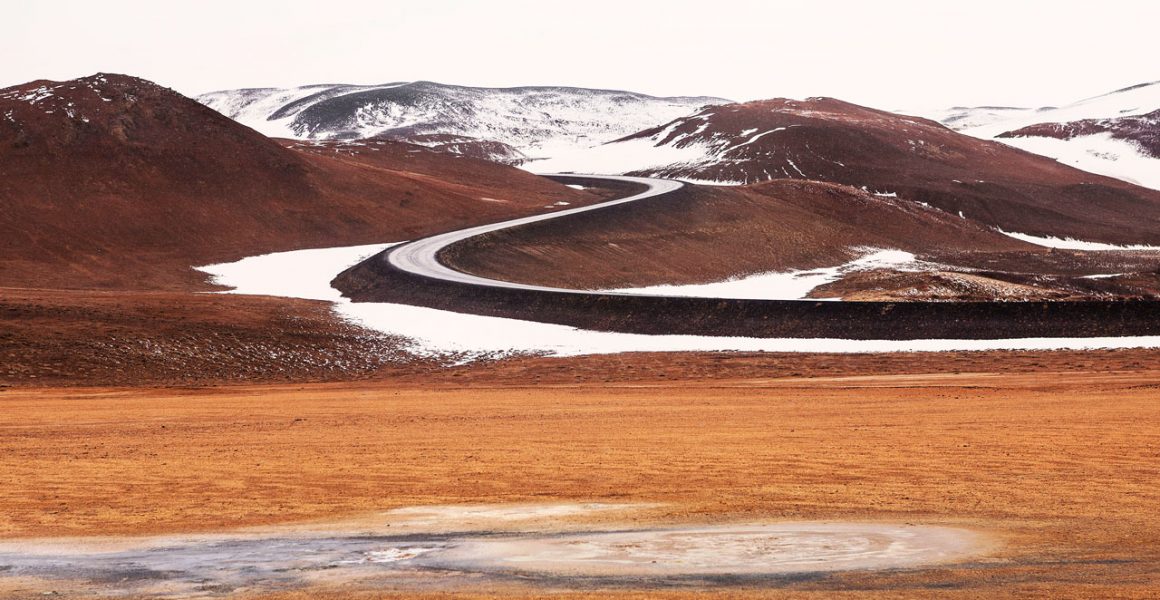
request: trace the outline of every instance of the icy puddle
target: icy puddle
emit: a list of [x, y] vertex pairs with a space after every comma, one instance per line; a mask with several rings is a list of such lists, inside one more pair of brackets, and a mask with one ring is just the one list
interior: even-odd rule
[[680, 577], [781, 575], [825, 571], [902, 568], [947, 561], [970, 555], [978, 546], [978, 537], [964, 530], [938, 527], [829, 523], [784, 523], [703, 528], [652, 529], [496, 540], [466, 540], [439, 554], [441, 564], [477, 570], [510, 570], [526, 573], [621, 577]]
[[[645, 505], [584, 504], [412, 508], [382, 513], [383, 522], [331, 528], [290, 528], [216, 536], [20, 541], [0, 543], [0, 596], [79, 592], [88, 594], [183, 597], [261, 590], [293, 589], [317, 585], [356, 585], [387, 590], [476, 589], [513, 583], [559, 589], [575, 587], [689, 585], [724, 577], [754, 585], [800, 574], [855, 570], [904, 569], [957, 561], [981, 553], [985, 547], [981, 535], [957, 528], [869, 523], [812, 522], [619, 529], [603, 525], [597, 530], [573, 520], [579, 515], [606, 518], [608, 511], [633, 511]], [[543, 523], [559, 521], [568, 531], [542, 528]]]

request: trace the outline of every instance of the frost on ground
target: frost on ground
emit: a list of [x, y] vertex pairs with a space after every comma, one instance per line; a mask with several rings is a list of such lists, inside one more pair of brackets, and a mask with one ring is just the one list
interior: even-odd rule
[[1032, 338], [993, 340], [890, 340], [780, 339], [678, 335], [648, 335], [590, 331], [567, 326], [512, 319], [472, 315], [420, 307], [382, 303], [351, 303], [328, 284], [338, 273], [372, 255], [397, 244], [372, 245], [290, 251], [246, 258], [236, 262], [201, 267], [216, 283], [234, 288], [230, 293], [277, 296], [332, 301], [338, 316], [365, 328], [414, 340], [408, 350], [415, 355], [460, 360], [526, 353], [569, 356], [631, 352], [696, 351], [727, 351], [805, 353], [841, 353], [1088, 349], [1160, 347], [1160, 336], [1080, 338]]
[[639, 295], [649, 295], [741, 299], [792, 300], [805, 299], [814, 288], [839, 280], [849, 273], [879, 269], [890, 269], [896, 271], [911, 271], [934, 270], [940, 266], [917, 260], [912, 253], [896, 250], [864, 249], [867, 253], [862, 257], [835, 267], [807, 270], [799, 270], [777, 273], [763, 273], [714, 283], [683, 285], [663, 285], [607, 290], [603, 291]]

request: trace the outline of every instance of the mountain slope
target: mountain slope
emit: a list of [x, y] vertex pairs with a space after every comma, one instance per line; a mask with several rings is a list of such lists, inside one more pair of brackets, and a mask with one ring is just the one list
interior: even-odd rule
[[999, 134], [996, 138], [1014, 138], [1041, 137], [1065, 140], [1071, 140], [1082, 137], [1107, 134], [1110, 139], [1127, 141], [1135, 144], [1143, 156], [1151, 158], [1160, 158], [1160, 109], [1147, 114], [1100, 119], [1090, 119], [1059, 123], [1053, 122], [1036, 124]]
[[116, 75], [99, 75], [66, 82], [34, 82], [0, 91], [0, 286], [182, 289], [201, 286], [205, 275], [189, 270], [190, 266], [236, 259], [245, 255], [297, 248], [396, 241], [455, 227], [535, 212], [554, 201], [585, 202], [596, 198], [514, 169], [487, 162], [446, 156], [416, 146], [385, 142], [341, 148], [287, 148], [175, 92], [140, 79]]
[[930, 120], [879, 111], [824, 97], [802, 101], [779, 99], [714, 107], [590, 150], [535, 165], [539, 168], [562, 171], [646, 174], [714, 182], [749, 184], [775, 179], [808, 179], [842, 184], [933, 206], [945, 212], [1008, 231], [1122, 244], [1135, 243], [1160, 244], [1160, 193], [1066, 167], [1052, 160], [1000, 144], [956, 133]]
[[320, 85], [286, 89], [250, 89], [221, 91], [202, 95], [197, 100], [269, 136], [308, 139], [349, 139], [384, 138], [433, 146], [443, 143], [442, 136], [457, 138], [461, 143], [496, 144], [489, 157], [507, 163], [553, 155], [563, 150], [600, 144], [690, 113], [706, 105], [729, 102], [720, 98], [702, 97], [659, 98], [630, 92], [559, 87], [479, 88], [422, 82], [396, 82], [377, 86]]
[[946, 125], [969, 135], [985, 139], [996, 139], [1019, 148], [1056, 159], [1063, 163], [1088, 171], [1117, 178], [1155, 189], [1160, 189], [1160, 81], [1126, 88], [1063, 106], [1033, 109], [958, 108], [932, 115]]
[[[613, 209], [592, 211], [488, 233], [456, 243], [442, 251], [439, 259], [463, 271], [493, 279], [561, 288], [628, 291], [634, 294], [720, 298], [791, 299], [806, 297], [855, 300], [948, 301], [1100, 300], [1160, 297], [1155, 251], [1061, 252], [1017, 240], [970, 220], [900, 198], [876, 195], [847, 186], [811, 181], [783, 179], [750, 186], [730, 187], [689, 186], [665, 195], [641, 200]], [[410, 301], [423, 298], [424, 283], [396, 277], [374, 257], [338, 277], [338, 287], [354, 297], [403, 300], [409, 291], [420, 290]], [[524, 295], [502, 301], [514, 305], [538, 300]]]

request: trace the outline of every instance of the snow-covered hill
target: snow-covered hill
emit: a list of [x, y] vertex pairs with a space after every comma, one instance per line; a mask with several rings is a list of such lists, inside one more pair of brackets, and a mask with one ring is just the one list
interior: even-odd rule
[[960, 107], [926, 114], [947, 126], [974, 137], [997, 140], [1028, 151], [1054, 158], [1063, 163], [1088, 171], [1117, 178], [1160, 190], [1160, 153], [1157, 149], [1160, 130], [1160, 81], [1126, 88], [1063, 106], [1034, 109], [983, 107], [970, 108]]
[[717, 97], [681, 97], [659, 98], [631, 92], [562, 87], [478, 88], [423, 82], [398, 82], [374, 86], [316, 85], [286, 89], [245, 89], [207, 93], [198, 98], [202, 103], [269, 136], [305, 139], [347, 139], [386, 138], [433, 146], [454, 138], [456, 143], [444, 149], [452, 153], [463, 147], [487, 148], [491, 158], [510, 163], [547, 157], [575, 149], [598, 145], [689, 114], [705, 106], [730, 102]]

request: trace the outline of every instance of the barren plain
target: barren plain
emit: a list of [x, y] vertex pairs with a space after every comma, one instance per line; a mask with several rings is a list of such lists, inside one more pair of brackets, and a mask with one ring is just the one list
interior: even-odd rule
[[[735, 582], [711, 591], [723, 597], [926, 597], [936, 591], [957, 597], [1152, 597], [1160, 581], [1160, 526], [1154, 516], [1160, 497], [1160, 406], [1156, 401], [1160, 372], [1154, 351], [1089, 354], [1048, 353], [1021, 363], [1019, 353], [974, 354], [970, 372], [941, 354], [927, 357], [928, 374], [890, 374], [889, 365], [853, 361], [828, 373], [818, 368], [820, 358], [727, 357], [747, 367], [715, 369], [723, 379], [667, 377], [656, 355], [520, 360], [409, 381], [412, 375], [366, 382], [297, 385], [137, 388], [8, 388], [0, 392], [0, 507], [0, 536], [10, 539], [203, 534], [279, 524], [315, 528], [379, 518], [390, 509], [429, 505], [602, 502], [647, 504], [629, 517], [611, 513], [594, 521], [609, 527], [696, 526], [803, 521], [877, 522], [965, 528], [986, 537], [994, 546], [978, 558], [924, 568], [836, 573]], [[706, 587], [606, 585], [598, 578], [569, 583], [531, 578], [481, 583], [481, 588], [425, 590], [435, 594], [502, 594], [523, 598], [566, 589], [571, 594], [692, 597], [711, 593]], [[303, 588], [231, 590], [236, 593], [283, 597], [414, 596], [419, 590], [392, 590], [331, 582]], [[19, 598], [63, 588], [67, 582], [6, 579], [4, 595]], [[608, 369], [613, 382], [576, 385], [569, 378], [587, 370]], [[712, 355], [690, 355], [685, 359], [711, 363]]]

